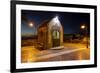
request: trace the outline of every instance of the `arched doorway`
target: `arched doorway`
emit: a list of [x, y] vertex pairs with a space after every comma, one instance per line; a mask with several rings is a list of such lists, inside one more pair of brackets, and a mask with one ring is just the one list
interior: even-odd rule
[[55, 47], [60, 46], [60, 34], [59, 30], [53, 30], [52, 33], [52, 47]]

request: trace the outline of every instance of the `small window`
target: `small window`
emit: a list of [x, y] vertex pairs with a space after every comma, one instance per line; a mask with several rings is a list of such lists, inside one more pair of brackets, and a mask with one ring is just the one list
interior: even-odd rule
[[59, 39], [59, 31], [55, 30], [54, 32], [53, 30], [53, 39]]

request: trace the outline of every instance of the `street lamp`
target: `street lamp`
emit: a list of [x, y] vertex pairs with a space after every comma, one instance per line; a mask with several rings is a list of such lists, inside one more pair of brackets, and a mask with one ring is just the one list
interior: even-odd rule
[[32, 22], [28, 25], [31, 27], [33, 27], [33, 23]]
[[83, 25], [82, 24], [81, 29], [85, 29], [86, 27], [87, 26]]
[[87, 27], [85, 24], [83, 26], [82, 24], [80, 28], [84, 30], [85, 30], [85, 34], [87, 38], [86, 37], [87, 41], [86, 46], [88, 49], [88, 35], [87, 30], [88, 32]]
[[34, 28], [35, 31], [34, 32], [35, 36], [36, 34], [36, 27], [34, 23], [32, 22], [31, 22], [28, 24], [30, 28]]

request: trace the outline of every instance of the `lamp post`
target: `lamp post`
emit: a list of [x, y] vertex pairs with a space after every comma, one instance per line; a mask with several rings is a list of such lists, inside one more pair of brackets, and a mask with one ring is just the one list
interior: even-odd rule
[[[33, 22], [32, 22], [28, 24], [29, 26], [30, 27], [34, 29], [34, 36], [37, 37], [38, 37], [37, 30], [38, 26]], [[36, 47], [38, 47], [38, 38], [36, 38], [36, 42], [34, 43], [36, 43]]]
[[88, 47], [88, 38], [87, 27], [84, 23], [83, 26], [82, 24], [80, 28], [84, 30], [85, 30], [86, 40], [87, 38], [86, 47], [87, 49]]
[[33, 25], [32, 21], [30, 24], [29, 22], [29, 27], [33, 28], [32, 27], [35, 29], [34, 34], [35, 36], [36, 34], [36, 27], [34, 23]]

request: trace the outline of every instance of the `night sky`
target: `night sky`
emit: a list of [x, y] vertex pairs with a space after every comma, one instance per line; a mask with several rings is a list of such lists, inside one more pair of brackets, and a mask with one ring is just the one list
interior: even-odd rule
[[78, 34], [82, 32], [86, 32], [85, 31], [81, 31], [80, 27], [82, 24], [86, 24], [86, 25], [88, 28], [88, 32], [89, 34], [90, 26], [90, 14], [88, 13], [78, 13], [72, 12], [74, 13], [70, 12], [58, 12], [44, 11], [40, 11], [26, 10], [22, 10], [21, 13], [21, 34], [24, 35], [30, 34], [34, 35], [35, 30], [34, 27], [29, 27], [29, 23], [33, 22], [31, 23], [33, 23], [35, 27], [38, 27], [43, 21], [52, 19], [53, 18], [56, 16], [58, 16], [60, 21], [62, 25], [64, 30], [64, 34]]

